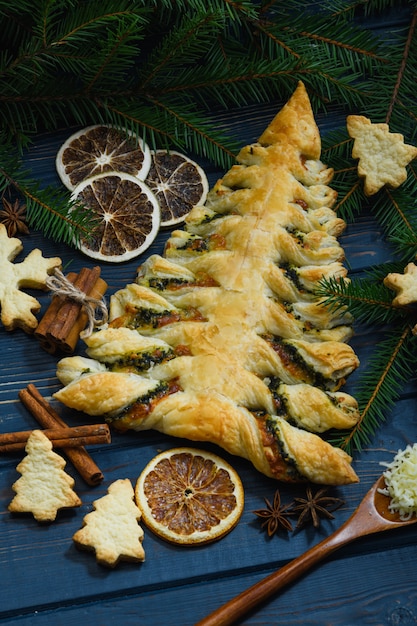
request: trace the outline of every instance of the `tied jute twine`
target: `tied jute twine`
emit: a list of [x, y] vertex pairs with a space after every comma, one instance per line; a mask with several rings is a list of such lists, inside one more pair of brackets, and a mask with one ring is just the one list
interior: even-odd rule
[[81, 338], [88, 338], [92, 333], [95, 327], [105, 324], [108, 320], [108, 310], [104, 298], [99, 299], [88, 295], [72, 284], [58, 268], [55, 268], [54, 275], [49, 276], [46, 282], [46, 286], [58, 297], [69, 299], [83, 307], [87, 315], [87, 324], [84, 330], [80, 334]]

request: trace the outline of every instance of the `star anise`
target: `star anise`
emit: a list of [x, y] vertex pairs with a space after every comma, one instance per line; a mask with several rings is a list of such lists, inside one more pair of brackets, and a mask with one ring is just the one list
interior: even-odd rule
[[29, 230], [26, 224], [26, 205], [20, 203], [20, 202], [17, 198], [13, 203], [3, 196], [2, 200], [4, 209], [0, 211], [0, 223], [4, 224], [9, 237], [14, 237], [17, 233], [28, 234]]
[[330, 511], [338, 508], [344, 504], [344, 501], [336, 497], [326, 496], [327, 488], [320, 489], [313, 494], [312, 487], [306, 487], [306, 498], [295, 497], [293, 505], [291, 509], [291, 514], [299, 515], [296, 527], [297, 529], [311, 522], [316, 529], [320, 526], [320, 518], [324, 517], [328, 519], [335, 519]]
[[268, 536], [272, 537], [278, 530], [283, 529], [288, 531], [292, 531], [292, 525], [289, 519], [288, 520], [289, 510], [291, 505], [282, 505], [279, 490], [275, 491], [272, 505], [267, 498], [264, 498], [267, 508], [255, 510], [254, 512], [259, 518], [263, 519], [261, 526], [262, 528], [266, 528]]

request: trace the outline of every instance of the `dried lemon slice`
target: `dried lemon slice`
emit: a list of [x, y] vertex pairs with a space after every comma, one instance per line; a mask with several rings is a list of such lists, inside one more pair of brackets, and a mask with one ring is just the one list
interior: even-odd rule
[[97, 218], [97, 224], [87, 238], [81, 236], [78, 244], [81, 251], [95, 259], [112, 262], [121, 262], [129, 260], [137, 256], [147, 249], [155, 238], [158, 232], [160, 223], [160, 212], [158, 203], [155, 197], [144, 182], [128, 174], [117, 172], [102, 174], [86, 179], [75, 188], [72, 194], [72, 199], [88, 207]]
[[235, 527], [243, 511], [244, 495], [242, 483], [236, 471], [218, 456], [208, 452], [189, 448], [177, 448], [163, 452], [150, 461], [141, 474], [136, 484], [135, 493], [137, 505], [141, 509], [143, 521], [149, 529], [162, 538], [170, 542], [186, 545], [193, 545], [211, 542], [223, 536]]
[[137, 141], [132, 133], [109, 126], [103, 125], [93, 125], [78, 131], [69, 137], [60, 148], [56, 157], [56, 169], [62, 181], [67, 188], [72, 190], [82, 181], [92, 176], [112, 171], [117, 171], [127, 173], [144, 181], [151, 164], [150, 149], [140, 137]]
[[161, 226], [168, 227], [182, 222], [193, 207], [205, 203], [209, 187], [205, 172], [199, 165], [184, 155], [175, 151], [157, 150], [151, 152], [151, 165], [145, 181], [158, 199], [161, 209]]

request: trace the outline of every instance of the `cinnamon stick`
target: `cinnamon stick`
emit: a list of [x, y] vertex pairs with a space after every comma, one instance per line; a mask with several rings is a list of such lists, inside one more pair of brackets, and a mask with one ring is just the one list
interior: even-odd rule
[[[77, 318], [81, 310], [82, 304], [65, 299], [64, 300], [49, 328], [49, 335], [59, 341], [65, 340]], [[100, 269], [98, 266], [91, 269], [83, 267], [74, 282], [74, 286], [81, 291], [87, 294], [91, 291], [100, 274]]]
[[[53, 355], [58, 350], [68, 354], [73, 352], [78, 341], [80, 334], [86, 326], [88, 318], [82, 304], [71, 299], [55, 295], [34, 333], [40, 342], [42, 348]], [[71, 272], [65, 277], [80, 291], [97, 300], [101, 300], [107, 289], [108, 285], [100, 276], [100, 266], [92, 268], [82, 268], [79, 274]]]
[[[64, 352], [66, 354], [71, 354], [73, 353], [79, 339], [81, 332], [85, 329], [88, 320], [88, 316], [84, 309], [82, 308], [76, 320], [72, 326], [70, 331], [66, 337], [56, 337], [50, 332], [48, 332], [48, 339], [56, 344], [60, 351]], [[98, 278], [92, 289], [85, 294], [97, 300], [101, 300], [106, 292], [108, 285], [102, 278]]]
[[[60, 448], [109, 443], [111, 439], [109, 427], [105, 424], [99, 424], [95, 425], [85, 425], [73, 427], [46, 429], [42, 430], [43, 434], [49, 438], [54, 447]], [[27, 441], [33, 430], [22, 431], [0, 434], [0, 453], [17, 451], [25, 448]]]
[[[58, 313], [60, 308], [63, 304], [64, 300], [60, 296], [54, 295], [49, 306], [34, 332], [35, 337], [40, 341], [41, 347], [49, 353], [54, 354], [58, 348], [57, 344], [52, 337], [48, 335], [50, 327]], [[67, 278], [73, 285], [78, 275], [75, 272], [70, 272], [67, 276]]]
[[[35, 418], [41, 426], [47, 429], [53, 429], [58, 427], [65, 428], [68, 426], [48, 402], [46, 401], [33, 384], [29, 384], [26, 389], [19, 391], [19, 397], [23, 403]], [[64, 447], [63, 450], [68, 458], [83, 478], [88, 484], [93, 486], [98, 484], [103, 480], [104, 476], [87, 451], [82, 445], [74, 448], [70, 447]]]

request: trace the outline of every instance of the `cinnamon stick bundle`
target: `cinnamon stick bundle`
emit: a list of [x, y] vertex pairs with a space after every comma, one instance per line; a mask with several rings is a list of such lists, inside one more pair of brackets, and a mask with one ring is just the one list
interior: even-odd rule
[[[111, 440], [109, 427], [105, 424], [99, 424], [95, 425], [85, 425], [73, 427], [46, 429], [42, 430], [43, 434], [49, 438], [54, 447], [59, 448], [75, 447], [89, 445], [110, 443]], [[0, 453], [12, 452], [24, 449], [26, 445], [27, 441], [33, 430], [21, 431], [0, 434]]]
[[[68, 426], [48, 402], [46, 401], [33, 384], [29, 384], [26, 389], [19, 391], [19, 398], [41, 426], [46, 429], [67, 428]], [[62, 449], [79, 473], [88, 484], [94, 486], [100, 483], [104, 478], [103, 474], [83, 445], [77, 447], [63, 447]]]
[[[43, 349], [52, 354], [59, 351], [69, 354], [73, 353], [81, 333], [87, 325], [88, 317], [82, 302], [56, 294], [52, 299], [50, 304], [34, 333]], [[102, 299], [107, 289], [108, 285], [100, 276], [101, 271], [99, 266], [92, 268], [82, 268], [78, 275], [72, 271], [65, 277], [75, 288], [87, 296], [98, 301]]]

